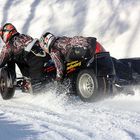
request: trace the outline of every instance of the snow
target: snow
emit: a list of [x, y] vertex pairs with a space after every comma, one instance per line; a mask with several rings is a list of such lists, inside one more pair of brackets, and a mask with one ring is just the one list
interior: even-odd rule
[[124, 140], [140, 139], [140, 111], [139, 107], [140, 97], [138, 100], [139, 95], [127, 97], [123, 95], [120, 98], [119, 96], [112, 99], [108, 99], [95, 103], [84, 103], [77, 98], [73, 97], [68, 98], [66, 95], [55, 96], [52, 91], [51, 93], [33, 96], [20, 93], [22, 95], [17, 94], [12, 100], [5, 101], [1, 100], [0, 103], [0, 137], [4, 139], [24, 139], [53, 140], [63, 140], [67, 139], [74, 140], [91, 140], [93, 139], [98, 140], [102, 139], [109, 140], [116, 140], [120, 139]]
[[[57, 96], [54, 91], [47, 91], [46, 89], [45, 93], [41, 93], [37, 95], [24, 94], [19, 91], [17, 91], [13, 99], [4, 101], [0, 97], [0, 139], [5, 140], [140, 140], [140, 90], [135, 90], [135, 95], [133, 96], [120, 95], [94, 103], [84, 103], [77, 97], [69, 97], [64, 94]], [[140, 31], [140, 0], [131, 1], [133, 0], [82, 0], [78, 1], [74, 0], [30, 0], [26, 1], [16, 0], [0, 0], [0, 22], [2, 26], [6, 22], [12, 22], [17, 27], [18, 31], [30, 35], [35, 38], [39, 38], [44, 31], [49, 31], [60, 36], [65, 35], [72, 36], [76, 35], [93, 36], [97, 37], [98, 41], [110, 52], [112, 56], [119, 58], [128, 57], [139, 57]]]

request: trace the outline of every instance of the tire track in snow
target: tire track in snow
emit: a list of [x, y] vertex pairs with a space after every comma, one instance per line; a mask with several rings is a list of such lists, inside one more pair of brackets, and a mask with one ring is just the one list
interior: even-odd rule
[[[111, 107], [109, 107], [110, 103], [108, 101], [104, 102], [105, 101], [90, 104], [81, 102], [77, 100], [73, 101], [69, 105], [70, 101], [66, 104], [67, 101], [62, 104], [58, 104], [58, 110], [53, 110], [46, 101], [48, 100], [41, 95], [36, 97], [35, 96], [35, 100], [29, 101], [30, 97], [27, 97], [27, 100], [21, 100], [20, 98], [16, 98], [12, 100], [8, 101], [0, 101], [0, 109], [3, 114], [9, 118], [14, 120], [32, 125], [32, 128], [39, 131], [40, 138], [52, 139], [73, 140], [82, 140], [103, 139], [108, 140], [108, 139], [112, 140], [125, 139], [127, 140], [132, 139], [140, 139], [140, 114], [137, 112], [133, 112], [125, 110], [121, 110]], [[39, 104], [35, 102], [37, 98], [39, 100], [42, 98], [46, 103], [46, 105], [42, 105], [42, 103]], [[56, 105], [58, 101], [62, 101], [61, 100], [56, 100]], [[47, 138], [45, 137], [47, 134]]]
[[70, 118], [65, 118], [65, 116], [49, 112], [45, 111], [39, 111], [38, 109], [36, 110], [20, 107], [19, 107], [15, 109], [16, 106], [12, 106], [12, 107], [7, 105], [6, 107], [2, 106], [3, 110], [3, 112], [7, 112], [8, 116], [14, 116], [14, 118], [18, 118], [18, 120], [30, 123], [34, 122], [34, 119], [38, 125], [39, 123], [39, 128], [40, 126], [41, 130], [47, 129], [49, 131], [54, 131], [54, 132], [59, 134], [63, 137], [69, 140], [70, 139], [77, 139], [75, 138], [79, 137], [79, 139], [83, 140], [88, 139], [86, 140], [90, 139], [90, 136], [86, 135], [89, 133], [88, 130], [81, 128], [80, 129], [80, 125], [74, 124], [77, 122], [73, 122], [68, 119]]

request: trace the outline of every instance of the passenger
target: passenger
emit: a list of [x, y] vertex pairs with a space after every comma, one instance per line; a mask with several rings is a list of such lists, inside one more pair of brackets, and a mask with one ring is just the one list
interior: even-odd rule
[[96, 38], [92, 37], [86, 37], [80, 36], [68, 37], [62, 36], [64, 37], [57, 37], [52, 34], [48, 32], [46, 32], [46, 33], [42, 35], [39, 42], [40, 42], [40, 45], [44, 51], [50, 55], [55, 64], [56, 70], [57, 70], [56, 79], [57, 81], [61, 81], [63, 79], [64, 71], [65, 67], [64, 62], [73, 59], [87, 58], [91, 58], [95, 55], [94, 54], [101, 52], [105, 52], [105, 50], [102, 45], [98, 42], [97, 42]]

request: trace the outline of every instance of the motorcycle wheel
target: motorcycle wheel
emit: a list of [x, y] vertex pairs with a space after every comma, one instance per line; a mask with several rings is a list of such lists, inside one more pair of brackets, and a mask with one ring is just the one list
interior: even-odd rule
[[6, 68], [2, 68], [1, 70], [0, 81], [0, 90], [2, 98], [5, 100], [11, 99], [14, 95], [15, 91], [15, 86], [13, 85], [10, 84], [12, 83], [13, 84], [12, 78], [10, 78], [11, 76], [9, 72], [8, 74], [8, 70], [7, 72]]
[[83, 70], [78, 74], [76, 82], [76, 87], [77, 93], [81, 99], [82, 101], [89, 102], [97, 101], [97, 100], [101, 99], [101, 98], [106, 96], [108, 91], [109, 91], [109, 86], [106, 78], [104, 77], [97, 77], [94, 72], [94, 71], [90, 69], [86, 69], [84, 70]]

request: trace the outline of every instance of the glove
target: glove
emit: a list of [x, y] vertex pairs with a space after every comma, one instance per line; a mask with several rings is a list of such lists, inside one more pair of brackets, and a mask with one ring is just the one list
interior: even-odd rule
[[56, 82], [61, 84], [63, 80], [63, 75], [61, 74], [57, 74], [55, 80], [56, 81], [58, 81]]
[[63, 81], [62, 80], [62, 77], [56, 77], [56, 79], [55, 80], [59, 82]]

